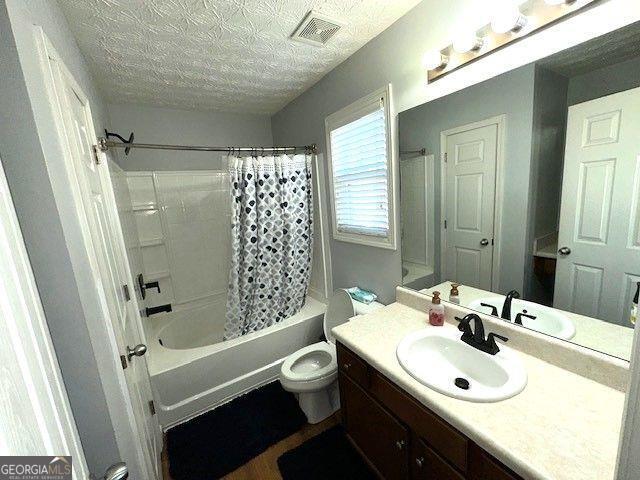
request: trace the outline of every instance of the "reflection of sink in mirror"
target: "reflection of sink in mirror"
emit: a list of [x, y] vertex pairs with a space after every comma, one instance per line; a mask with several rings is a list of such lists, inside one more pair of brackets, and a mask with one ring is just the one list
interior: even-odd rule
[[[534, 330], [566, 340], [572, 339], [576, 333], [576, 328], [572, 321], [565, 315], [561, 312], [538, 304], [518, 299], [512, 299], [511, 320], [513, 322], [519, 313], [524, 313], [537, 317], [533, 320], [526, 317], [522, 316], [522, 325], [527, 328]], [[482, 303], [495, 306], [498, 312], [501, 312], [505, 297], [503, 296], [491, 296], [477, 299], [469, 303], [468, 307], [474, 310], [491, 314], [490, 308], [482, 306]]]
[[[518, 394], [525, 388], [527, 381], [527, 374], [517, 354], [512, 350], [501, 345], [500, 350], [496, 355], [490, 355], [462, 342], [458, 331], [450, 328], [430, 328], [407, 335], [397, 347], [397, 356], [402, 367], [418, 381], [439, 392], [452, 397], [477, 402], [493, 402], [503, 400]], [[464, 388], [457, 386], [456, 379], [465, 379]]]

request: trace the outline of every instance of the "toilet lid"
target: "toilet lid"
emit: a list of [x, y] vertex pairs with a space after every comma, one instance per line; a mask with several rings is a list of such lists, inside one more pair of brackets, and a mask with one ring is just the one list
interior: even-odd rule
[[328, 304], [324, 317], [324, 331], [327, 341], [334, 344], [335, 343], [335, 339], [331, 332], [331, 329], [348, 321], [351, 317], [355, 316], [354, 306], [350, 296], [344, 289], [337, 289]]

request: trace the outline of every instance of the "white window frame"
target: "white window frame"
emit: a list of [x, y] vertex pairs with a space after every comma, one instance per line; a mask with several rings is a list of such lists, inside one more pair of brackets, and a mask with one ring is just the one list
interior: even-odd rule
[[[393, 109], [391, 83], [373, 92], [325, 118], [325, 130], [329, 177], [329, 188], [331, 196], [332, 226], [333, 236], [335, 240], [357, 244], [393, 250], [397, 249], [396, 207], [397, 201], [397, 177], [398, 163], [396, 149], [396, 132]], [[387, 187], [388, 209], [388, 233], [386, 237], [381, 237], [363, 234], [342, 232], [338, 231], [337, 221], [332, 158], [331, 151], [331, 131], [352, 122], [369, 113], [373, 105], [379, 104], [382, 99], [386, 124], [387, 142]]]

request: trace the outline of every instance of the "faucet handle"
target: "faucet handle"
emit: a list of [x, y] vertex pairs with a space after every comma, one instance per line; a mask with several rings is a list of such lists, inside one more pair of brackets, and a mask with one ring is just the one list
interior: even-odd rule
[[515, 323], [519, 325], [523, 325], [522, 321], [522, 317], [524, 317], [528, 318], [534, 321], [537, 317], [533, 315], [528, 314], [527, 315], [526, 310], [522, 312], [517, 314], [515, 319], [514, 322]]
[[483, 307], [486, 307], [491, 309], [491, 315], [495, 316], [499, 316], [498, 310], [496, 306], [486, 303], [483, 303], [479, 304]]
[[504, 336], [496, 334], [492, 332], [488, 334], [486, 342], [487, 349], [487, 353], [493, 355], [497, 354], [500, 350], [495, 340], [497, 338], [504, 342], [508, 342], [508, 338]]

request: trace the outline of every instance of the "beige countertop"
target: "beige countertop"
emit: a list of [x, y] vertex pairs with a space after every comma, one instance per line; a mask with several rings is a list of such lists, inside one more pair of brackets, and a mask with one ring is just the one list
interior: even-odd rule
[[[634, 329], [611, 323], [598, 319], [558, 309], [572, 321], [576, 328], [576, 335], [568, 341], [589, 348], [626, 360], [630, 359], [632, 348]], [[495, 296], [505, 298], [502, 295], [464, 285], [460, 285], [459, 289], [461, 306], [466, 306], [480, 298]], [[432, 287], [420, 291], [430, 295], [434, 291], [439, 291], [443, 300], [448, 301], [451, 286], [451, 282], [447, 281]]]
[[519, 351], [528, 375], [528, 383], [523, 392], [509, 399], [493, 403], [475, 403], [451, 398], [422, 385], [402, 368], [396, 357], [396, 346], [408, 333], [425, 328], [456, 328], [448, 323], [443, 327], [428, 326], [426, 313], [399, 303], [394, 303], [374, 313], [357, 317], [332, 330], [337, 339], [400, 387], [526, 479], [563, 480], [613, 480], [625, 395], [620, 391], [606, 386]]

